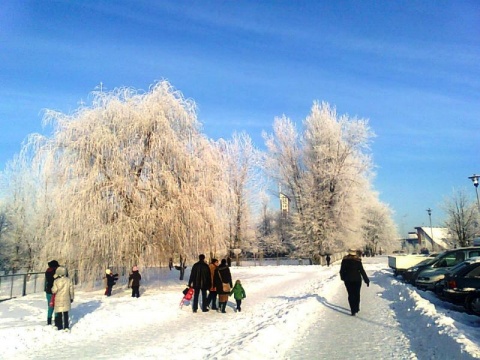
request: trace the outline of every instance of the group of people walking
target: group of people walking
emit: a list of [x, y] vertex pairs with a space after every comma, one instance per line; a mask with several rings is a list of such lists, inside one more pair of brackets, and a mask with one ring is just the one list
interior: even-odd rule
[[[194, 289], [194, 293], [192, 307], [193, 312], [196, 313], [199, 307], [199, 298], [201, 294], [201, 308], [202, 312], [208, 312], [210, 309], [225, 313], [229, 296], [233, 295], [236, 302], [236, 311], [241, 311], [242, 300], [247, 297], [240, 280], [236, 280], [235, 285], [233, 283], [230, 269], [227, 263], [227, 259], [222, 259], [220, 263], [216, 258], [211, 259], [209, 266], [206, 262], [204, 254], [199, 254], [199, 260], [192, 267], [189, 279], [188, 285]], [[217, 303], [217, 295], [218, 297], [218, 306]]]

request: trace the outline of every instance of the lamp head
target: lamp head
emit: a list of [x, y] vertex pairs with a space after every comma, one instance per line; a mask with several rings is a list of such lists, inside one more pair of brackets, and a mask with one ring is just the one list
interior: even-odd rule
[[477, 175], [475, 174], [469, 177], [468, 178], [472, 180], [474, 186], [477, 187], [478, 187], [479, 183], [480, 175]]

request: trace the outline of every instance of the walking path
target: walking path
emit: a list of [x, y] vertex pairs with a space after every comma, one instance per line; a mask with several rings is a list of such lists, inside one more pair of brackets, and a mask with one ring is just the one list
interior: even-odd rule
[[375, 283], [375, 277], [366, 265], [367, 273], [371, 281], [370, 288], [362, 283], [360, 311], [356, 316], [351, 316], [345, 287], [339, 277], [330, 284], [337, 289], [330, 289], [323, 295], [321, 289], [317, 297], [318, 301], [323, 305], [317, 314], [318, 320], [308, 331], [291, 352], [286, 355], [288, 359], [347, 359], [362, 359], [371, 358], [372, 354], [378, 354], [378, 359], [417, 359], [410, 351], [409, 341], [399, 328], [389, 301], [382, 298], [382, 288]]
[[[424, 300], [415, 289], [395, 279], [387, 269], [378, 266], [381, 259], [373, 258], [364, 258], [364, 266], [371, 281], [369, 287], [362, 283], [360, 311], [356, 316], [351, 316], [345, 287], [338, 275], [329, 279], [328, 288], [320, 282], [316, 290], [319, 306], [311, 316], [316, 320], [297, 339], [297, 343], [285, 353], [285, 359], [291, 360], [310, 359], [365, 359], [440, 360], [463, 359], [468, 360], [480, 357], [476, 340], [476, 331], [467, 330], [468, 337], [459, 333], [470, 321], [475, 325], [478, 321], [476, 317], [470, 316], [466, 319], [455, 310], [451, 311], [451, 305], [436, 300], [433, 295], [432, 302]], [[338, 262], [332, 269], [334, 273], [338, 273], [339, 266]], [[429, 298], [428, 292], [423, 295]]]

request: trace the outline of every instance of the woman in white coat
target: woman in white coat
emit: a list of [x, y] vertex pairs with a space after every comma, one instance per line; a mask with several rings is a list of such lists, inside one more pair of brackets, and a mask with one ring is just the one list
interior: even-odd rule
[[54, 322], [58, 330], [65, 329], [67, 332], [69, 329], [69, 315], [68, 313], [71, 308], [71, 304], [74, 299], [74, 289], [72, 281], [66, 276], [66, 271], [64, 267], [58, 267], [55, 272], [55, 280], [52, 288], [52, 292], [55, 296], [54, 306], [55, 318]]

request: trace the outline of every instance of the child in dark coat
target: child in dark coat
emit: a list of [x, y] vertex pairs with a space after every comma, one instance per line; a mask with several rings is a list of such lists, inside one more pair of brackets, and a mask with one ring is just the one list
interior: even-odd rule
[[106, 288], [105, 295], [107, 296], [111, 296], [112, 292], [112, 289], [118, 279], [118, 274], [113, 274], [111, 270], [110, 269], [106, 269]]
[[132, 289], [132, 297], [140, 298], [139, 297], [140, 295], [139, 290], [141, 275], [138, 270], [138, 266], [133, 266], [132, 271], [132, 272], [129, 276], [129, 285]]
[[233, 288], [230, 293], [230, 297], [233, 294], [236, 301], [236, 311], [240, 312], [241, 310], [242, 299], [246, 298], [246, 293], [242, 285], [240, 280], [236, 280], [235, 284]]

